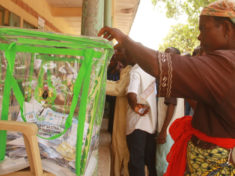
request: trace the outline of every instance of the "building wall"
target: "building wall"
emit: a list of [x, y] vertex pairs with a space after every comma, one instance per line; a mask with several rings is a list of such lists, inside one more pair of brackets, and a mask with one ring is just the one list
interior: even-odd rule
[[35, 27], [38, 28], [38, 20], [39, 16], [41, 18], [45, 21], [45, 25], [44, 29], [47, 31], [59, 32], [71, 34], [75, 34], [76, 32], [71, 29], [67, 23], [63, 18], [55, 17], [52, 16], [50, 12], [50, 8], [46, 0], [0, 0], [0, 5], [11, 12], [20, 17], [20, 27], [23, 27], [23, 21], [25, 21]]

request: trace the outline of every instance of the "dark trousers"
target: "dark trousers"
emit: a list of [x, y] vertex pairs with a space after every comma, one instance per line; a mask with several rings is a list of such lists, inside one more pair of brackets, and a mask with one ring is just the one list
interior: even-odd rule
[[127, 135], [127, 143], [130, 155], [130, 159], [128, 164], [129, 174], [131, 176], [145, 176], [145, 166], [146, 164], [149, 172], [149, 176], [156, 176], [156, 143], [155, 134], [150, 134], [144, 131], [140, 130], [137, 129], [129, 135]]

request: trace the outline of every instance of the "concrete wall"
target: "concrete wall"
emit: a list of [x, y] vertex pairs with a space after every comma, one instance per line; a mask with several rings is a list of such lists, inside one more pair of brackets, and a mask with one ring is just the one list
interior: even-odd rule
[[24, 20], [33, 25], [37, 27], [38, 25], [38, 17], [39, 17], [45, 20], [45, 30], [48, 31], [59, 32], [71, 34], [75, 34], [76, 32], [72, 30], [64, 19], [59, 17], [54, 17], [52, 16], [50, 11], [50, 7], [46, 1], [47, 0], [0, 0], [0, 5], [11, 12], [15, 13], [16, 15], [20, 16], [21, 20], [21, 22], [20, 26], [23, 27], [23, 20]]

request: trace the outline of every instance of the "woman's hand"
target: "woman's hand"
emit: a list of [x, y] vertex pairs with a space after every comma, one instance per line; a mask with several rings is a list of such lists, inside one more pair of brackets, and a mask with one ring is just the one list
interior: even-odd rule
[[157, 139], [157, 144], [162, 144], [166, 143], [166, 138], [167, 134], [166, 130], [161, 130], [161, 131], [158, 136]]
[[99, 31], [98, 36], [102, 36], [103, 34], [103, 38], [104, 38], [110, 41], [114, 39], [120, 44], [122, 44], [125, 39], [125, 38], [129, 37], [126, 35], [118, 29], [117, 28], [105, 27], [104, 27]]

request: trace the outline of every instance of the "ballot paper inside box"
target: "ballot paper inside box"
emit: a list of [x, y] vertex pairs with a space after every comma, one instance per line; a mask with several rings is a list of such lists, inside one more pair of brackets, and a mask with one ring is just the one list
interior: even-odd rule
[[[37, 124], [39, 129], [38, 134], [41, 157], [47, 164], [50, 163], [59, 167], [66, 168], [70, 171], [79, 175], [84, 175], [86, 169], [93, 157], [98, 145], [98, 138], [103, 112], [105, 92], [106, 71], [108, 63], [113, 51], [112, 46], [105, 40], [98, 38], [79, 37], [21, 29], [7, 28], [0, 28], [0, 98], [1, 120], [10, 120], [23, 121]], [[27, 159], [25, 149], [21, 142], [23, 138], [20, 134], [10, 133], [6, 136], [4, 132], [0, 130], [0, 159], [4, 154], [8, 159], [19, 160], [21, 157]], [[3, 150], [6, 143], [6, 150]]]

